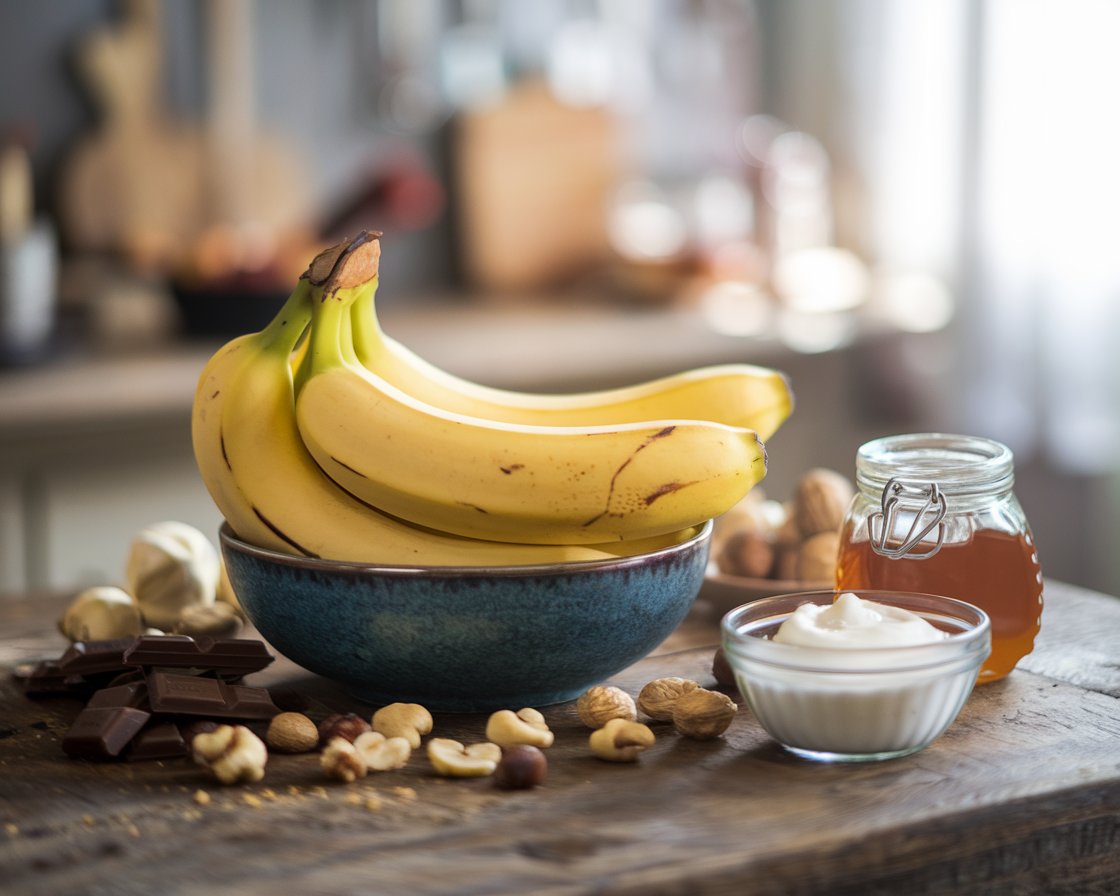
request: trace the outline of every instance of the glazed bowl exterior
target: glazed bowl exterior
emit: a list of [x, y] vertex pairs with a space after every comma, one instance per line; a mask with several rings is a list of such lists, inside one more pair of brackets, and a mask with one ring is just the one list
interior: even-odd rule
[[420, 703], [433, 710], [472, 712], [546, 705], [570, 700], [645, 656], [672, 632], [688, 612], [703, 582], [712, 528], [710, 521], [687, 541], [648, 554], [598, 561], [539, 566], [486, 568], [379, 566], [293, 557], [248, 545], [224, 525], [218, 535], [230, 582], [249, 620], [276, 650], [304, 668], [339, 683], [360, 700], [380, 705], [398, 701]]
[[991, 650], [990, 620], [984, 612], [971, 604], [944, 596], [890, 591], [851, 591], [862, 599], [910, 610], [949, 635], [942, 640], [908, 647], [840, 648], [812, 648], [772, 641], [781, 623], [803, 603], [831, 604], [838, 592], [828, 590], [775, 596], [740, 606], [726, 614], [721, 623], [723, 648], [745, 701], [768, 734], [793, 753], [812, 759], [858, 761], [895, 758], [919, 751], [940, 737], [958, 715], [975, 685], [980, 666]]

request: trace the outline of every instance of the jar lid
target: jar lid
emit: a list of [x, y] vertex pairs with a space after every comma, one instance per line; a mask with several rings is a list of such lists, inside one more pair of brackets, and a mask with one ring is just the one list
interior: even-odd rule
[[867, 442], [857, 451], [856, 476], [858, 488], [878, 494], [891, 479], [925, 483], [936, 483], [944, 493], [951, 495], [971, 495], [996, 493], [1011, 489], [1014, 481], [1014, 459], [1010, 449], [999, 442], [982, 437], [937, 433], [919, 433], [888, 436]]

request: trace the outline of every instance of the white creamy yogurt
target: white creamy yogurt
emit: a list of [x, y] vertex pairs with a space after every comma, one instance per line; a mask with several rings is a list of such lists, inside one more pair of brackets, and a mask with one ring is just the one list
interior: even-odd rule
[[841, 648], [905, 647], [931, 643], [945, 639], [949, 634], [937, 629], [920, 616], [904, 609], [864, 600], [852, 593], [843, 593], [830, 605], [807, 603], [801, 605], [782, 624], [772, 640], [776, 642], [806, 647]]

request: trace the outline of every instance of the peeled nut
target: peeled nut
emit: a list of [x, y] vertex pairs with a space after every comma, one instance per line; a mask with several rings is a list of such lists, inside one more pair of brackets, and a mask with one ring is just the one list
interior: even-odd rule
[[111, 586], [95, 586], [79, 593], [69, 605], [59, 623], [61, 633], [72, 641], [112, 639], [136, 636], [144, 632], [145, 626], [139, 608], [131, 595], [119, 587]]
[[186, 608], [196, 606], [209, 606], [215, 602], [220, 575], [220, 563], [217, 551], [208, 538], [196, 528], [180, 522], [166, 521], [151, 525], [137, 532], [131, 544], [126, 566], [127, 588], [134, 596], [147, 623], [163, 630], [172, 630]]
[[219, 725], [213, 732], [196, 734], [190, 742], [193, 756], [196, 762], [207, 767], [221, 783], [257, 782], [263, 778], [268, 755], [266, 746], [254, 733], [244, 726]]
[[640, 710], [652, 719], [667, 721], [672, 718], [674, 705], [683, 695], [699, 687], [698, 681], [676, 677], [667, 677], [654, 680], [646, 684], [639, 693], [637, 705]]
[[592, 754], [601, 759], [617, 762], [631, 762], [636, 761], [640, 753], [647, 749], [655, 743], [656, 737], [649, 727], [639, 722], [622, 719], [612, 719], [601, 728], [590, 735], [589, 744]]
[[637, 718], [636, 706], [632, 697], [620, 688], [612, 686], [594, 686], [582, 694], [577, 700], [576, 711], [582, 723], [589, 728], [596, 729], [601, 727], [612, 718], [621, 718], [633, 721]]
[[354, 744], [342, 737], [336, 737], [330, 740], [320, 755], [320, 766], [327, 777], [347, 783], [351, 783], [360, 778], [365, 777], [367, 770], [366, 763]]
[[387, 737], [376, 731], [369, 731], [359, 736], [353, 743], [354, 748], [362, 758], [367, 768], [372, 771], [383, 771], [401, 768], [406, 765], [411, 755], [412, 747], [407, 739], [399, 736]]
[[450, 777], [483, 777], [494, 773], [502, 756], [502, 748], [493, 743], [481, 743], [465, 746], [460, 742], [446, 738], [432, 738], [427, 745], [427, 753], [430, 763], [438, 774]]
[[840, 535], [838, 531], [829, 531], [815, 534], [804, 541], [797, 554], [797, 579], [806, 582], [827, 582], [831, 584], [835, 579], [840, 542]]
[[356, 740], [358, 736], [371, 730], [371, 725], [355, 713], [335, 713], [325, 718], [318, 726], [320, 744], [325, 745], [335, 738], [342, 738], [350, 742]]
[[267, 746], [273, 751], [283, 753], [305, 753], [316, 749], [319, 743], [319, 734], [317, 726], [309, 717], [297, 712], [282, 712], [272, 718], [268, 727], [265, 738]]
[[854, 486], [848, 478], [833, 470], [818, 468], [807, 471], [798, 481], [793, 500], [793, 514], [802, 537], [807, 538], [820, 532], [839, 530], [854, 493]]
[[693, 739], [704, 740], [717, 738], [725, 732], [730, 725], [738, 709], [737, 705], [725, 694], [715, 691], [699, 688], [683, 696], [675, 704], [672, 719], [674, 727], [679, 734]]
[[372, 718], [372, 729], [388, 738], [397, 737], [404, 737], [413, 749], [419, 748], [422, 736], [432, 732], [433, 720], [429, 711], [420, 704], [408, 703], [394, 703], [383, 707], [375, 712]]
[[547, 776], [547, 758], [539, 748], [528, 745], [517, 745], [512, 747], [502, 749], [501, 757], [494, 774], [494, 783], [498, 788], [508, 790], [527, 789], [544, 784]]
[[549, 748], [554, 740], [554, 736], [541, 713], [534, 708], [523, 708], [515, 713], [510, 710], [501, 710], [492, 714], [488, 720], [486, 730], [486, 736], [489, 741], [503, 747], [508, 747], [520, 744], [526, 744], [542, 748]]

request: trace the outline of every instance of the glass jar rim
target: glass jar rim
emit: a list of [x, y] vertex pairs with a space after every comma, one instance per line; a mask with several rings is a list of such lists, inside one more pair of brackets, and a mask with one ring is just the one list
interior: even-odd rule
[[942, 433], [909, 433], [882, 437], [867, 442], [858, 449], [856, 463], [856, 483], [860, 489], [878, 496], [891, 479], [922, 483], [935, 482], [945, 494], [963, 495], [1009, 491], [1014, 484], [1014, 457], [1010, 449], [1002, 443], [984, 437]]

